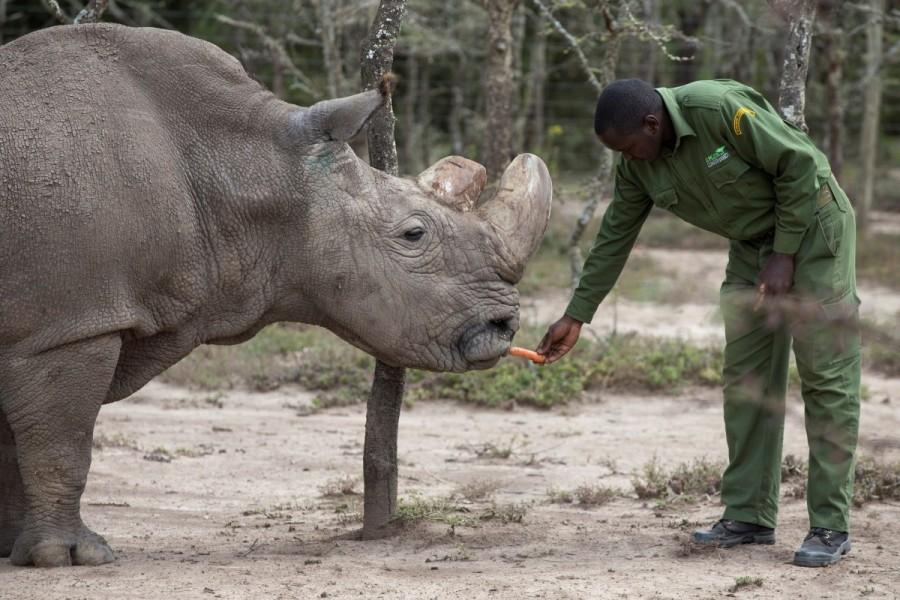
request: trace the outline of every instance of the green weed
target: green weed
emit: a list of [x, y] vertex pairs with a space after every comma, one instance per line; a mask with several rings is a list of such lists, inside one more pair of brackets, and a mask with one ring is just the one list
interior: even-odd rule
[[763, 585], [764, 581], [763, 578], [746, 576], [742, 576], [735, 579], [735, 584], [729, 588], [729, 592], [734, 593], [744, 588], [759, 587]]
[[724, 464], [703, 458], [696, 459], [690, 463], [680, 463], [670, 473], [661, 465], [655, 456], [650, 462], [645, 464], [640, 472], [632, 477], [632, 485], [639, 499], [652, 499], [694, 501], [697, 496], [711, 496], [717, 494], [721, 487], [721, 474], [724, 469]]

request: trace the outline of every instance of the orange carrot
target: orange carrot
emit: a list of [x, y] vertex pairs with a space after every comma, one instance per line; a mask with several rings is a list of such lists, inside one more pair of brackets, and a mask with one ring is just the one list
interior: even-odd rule
[[530, 360], [534, 363], [543, 364], [546, 360], [545, 356], [538, 354], [538, 353], [528, 349], [520, 347], [511, 347], [509, 351], [510, 355], [524, 358]]

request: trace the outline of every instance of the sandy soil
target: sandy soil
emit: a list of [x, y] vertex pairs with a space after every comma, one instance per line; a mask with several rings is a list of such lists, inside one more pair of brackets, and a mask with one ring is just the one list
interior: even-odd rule
[[[763, 587], [738, 590], [737, 595], [762, 598], [866, 597], [895, 599], [900, 589], [900, 549], [893, 534], [900, 519], [900, 504], [872, 504], [854, 512], [854, 550], [842, 563], [824, 570], [793, 567], [788, 563], [807, 526], [804, 501], [784, 497], [777, 545], [696, 553], [686, 543], [692, 527], [716, 519], [721, 508], [714, 501], [660, 510], [633, 497], [629, 474], [656, 457], [667, 466], [701, 457], [725, 458], [719, 393], [704, 390], [673, 397], [612, 395], [557, 411], [492, 412], [443, 403], [422, 403], [402, 415], [400, 432], [401, 496], [444, 497], [468, 483], [496, 486], [496, 504], [527, 503], [524, 523], [486, 523], [452, 530], [444, 523], [411, 525], [397, 537], [369, 543], [339, 539], [359, 526], [335, 510], [349, 501], [353, 511], [358, 497], [326, 498], [322, 491], [330, 481], [360, 474], [364, 416], [363, 406], [306, 414], [310, 396], [299, 389], [265, 393], [200, 394], [154, 383], [130, 399], [103, 408], [96, 434], [106, 445], [97, 451], [83, 502], [86, 521], [106, 536], [119, 555], [116, 563], [102, 567], [51, 570], [19, 569], [0, 561], [0, 597], [5, 599], [46, 598], [462, 598], [708, 598], [726, 595], [738, 576], [762, 577]], [[862, 424], [862, 451], [883, 459], [900, 459], [900, 380], [883, 380], [879, 396], [865, 405]], [[600, 507], [588, 509], [549, 503], [548, 489], [572, 489], [585, 482], [619, 488], [624, 496]], [[805, 456], [801, 404], [790, 403], [784, 451]], [[490, 444], [513, 451], [507, 459], [479, 457], [479, 450]]]

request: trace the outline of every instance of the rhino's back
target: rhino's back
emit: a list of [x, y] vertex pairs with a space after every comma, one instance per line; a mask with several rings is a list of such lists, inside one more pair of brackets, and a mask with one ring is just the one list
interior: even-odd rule
[[249, 80], [234, 59], [212, 45], [173, 32], [105, 25], [55, 27], [23, 37], [0, 50], [0, 273], [0, 347], [34, 336], [39, 346], [123, 328], [155, 329], [164, 303], [182, 303], [187, 311], [192, 297], [202, 293], [201, 232], [186, 164], [205, 118], [202, 103], [226, 82], [247, 85]]

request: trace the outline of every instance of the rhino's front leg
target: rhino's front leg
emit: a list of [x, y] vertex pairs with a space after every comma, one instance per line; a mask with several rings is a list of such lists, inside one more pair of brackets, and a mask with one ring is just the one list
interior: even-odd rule
[[110, 335], [74, 343], [5, 365], [0, 396], [3, 400], [7, 420], [14, 436], [24, 498], [25, 512], [20, 531], [11, 551], [11, 562], [16, 565], [56, 566], [104, 564], [115, 559], [106, 541], [83, 525], [80, 514], [80, 499], [85, 486], [91, 459], [92, 436], [95, 419], [110, 386], [118, 359], [121, 342], [119, 335]]
[[[25, 511], [23, 487], [18, 465], [17, 454], [13, 436], [4, 413], [0, 411], [0, 557], [6, 557], [10, 555], [14, 543], [21, 531]], [[2, 400], [0, 400], [0, 410], [2, 408]]]

